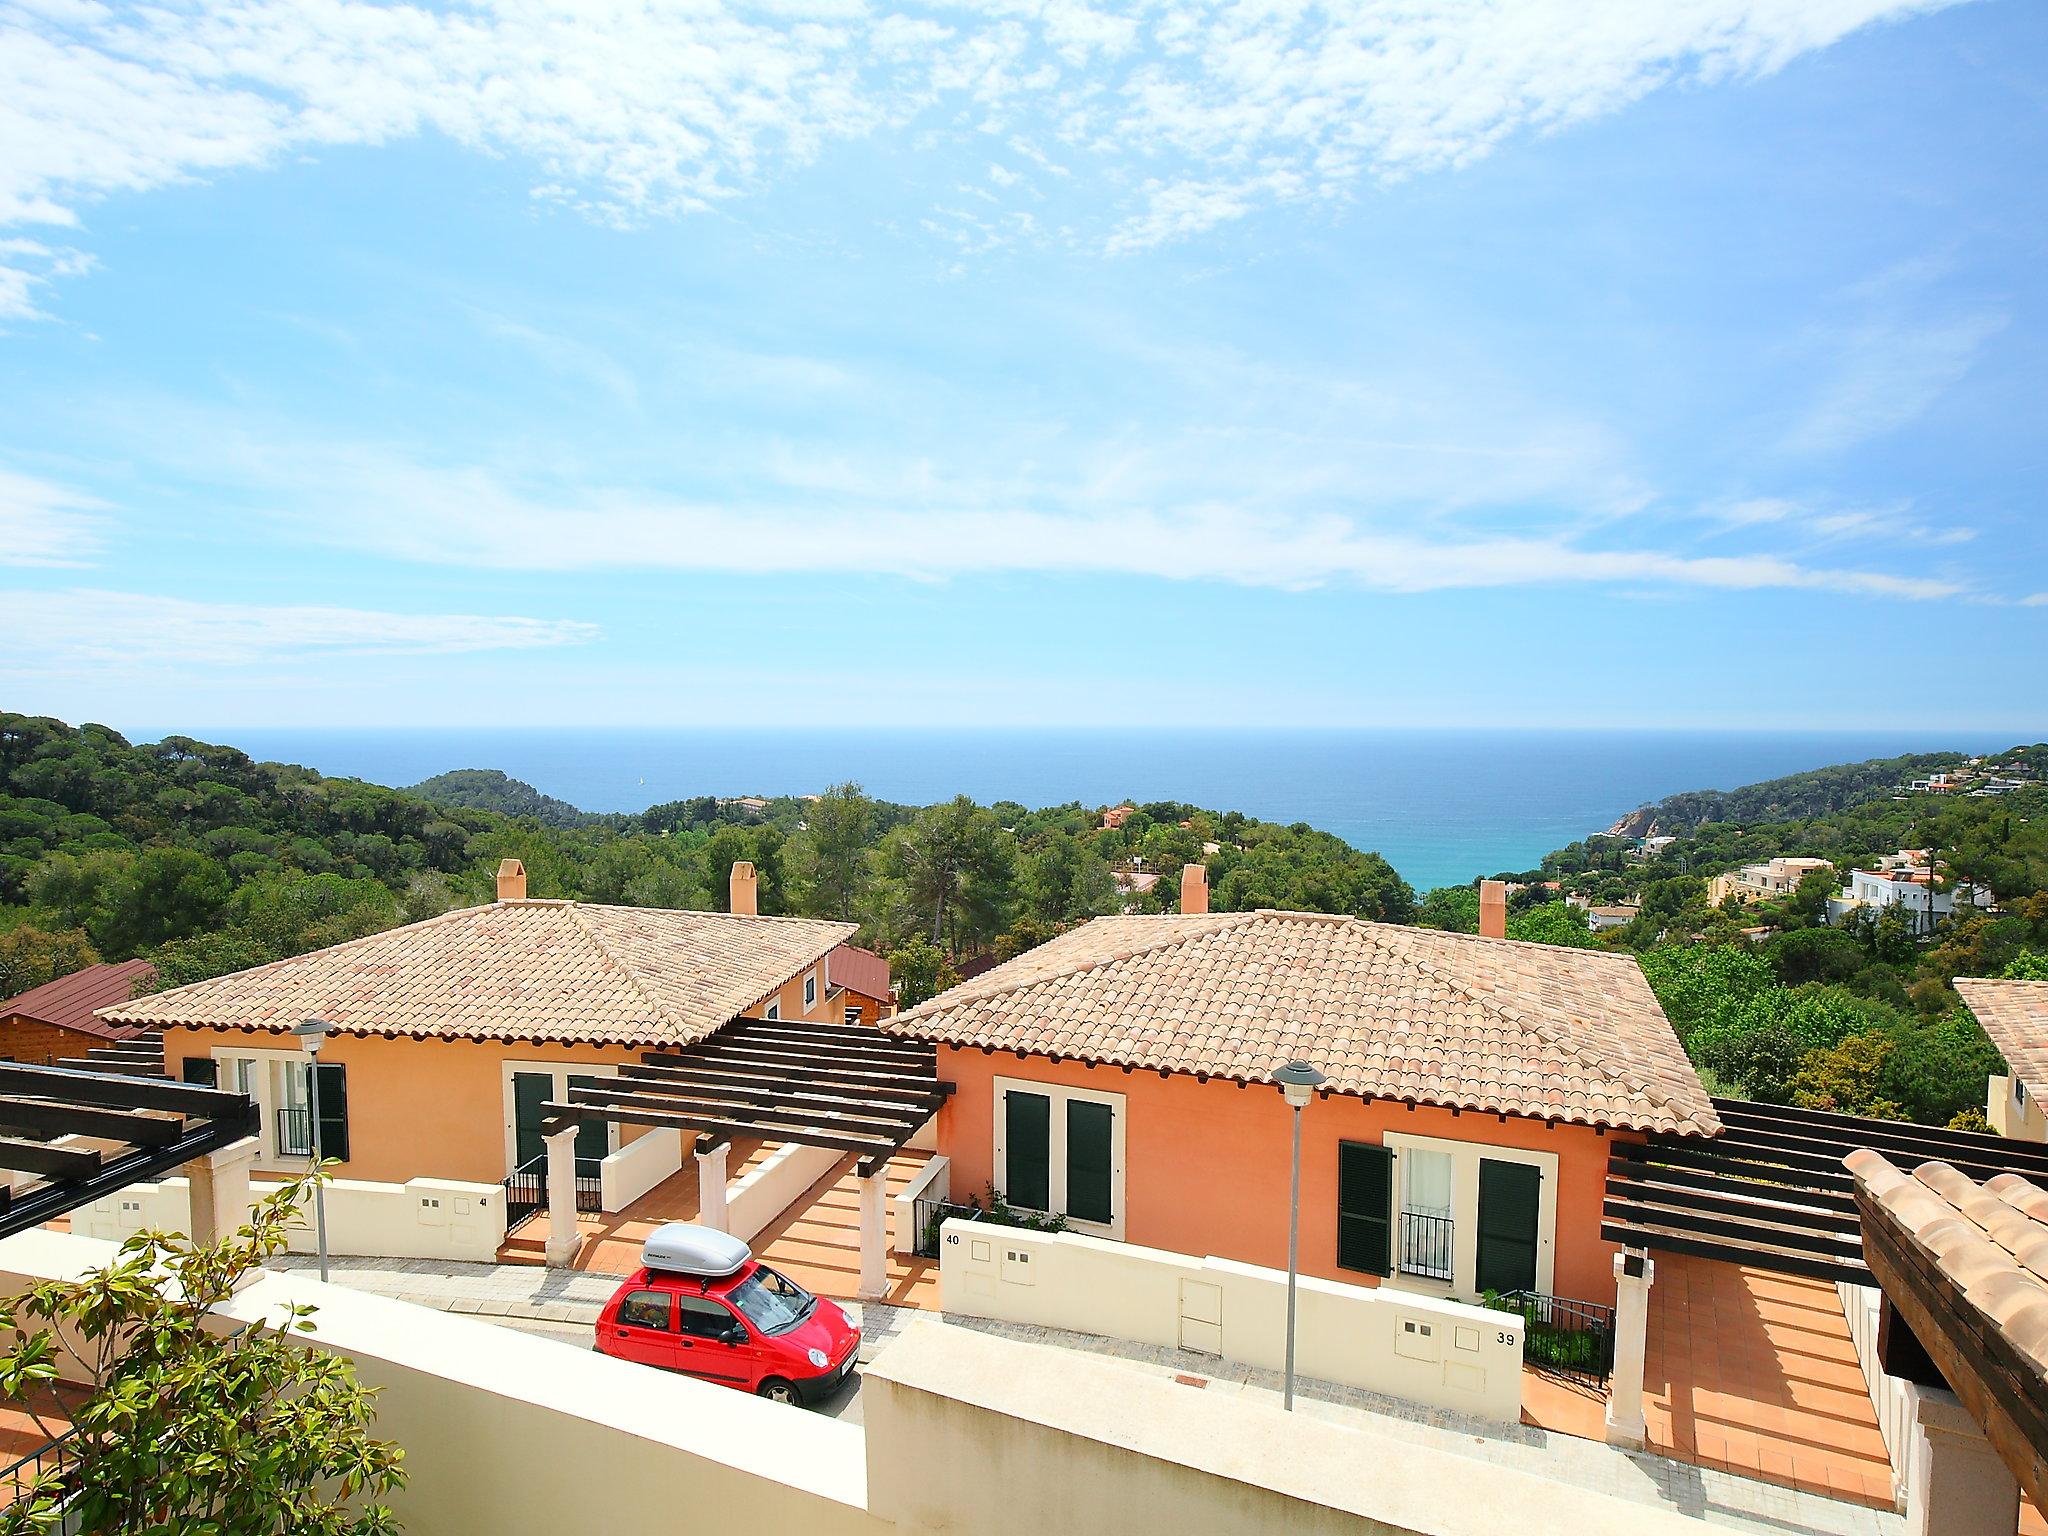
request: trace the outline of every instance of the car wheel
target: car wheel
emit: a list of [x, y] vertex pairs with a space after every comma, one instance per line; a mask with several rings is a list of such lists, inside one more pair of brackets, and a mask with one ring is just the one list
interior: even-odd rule
[[758, 1395], [773, 1402], [795, 1405], [800, 1401], [797, 1393], [792, 1383], [784, 1379], [771, 1377], [763, 1381], [758, 1389]]

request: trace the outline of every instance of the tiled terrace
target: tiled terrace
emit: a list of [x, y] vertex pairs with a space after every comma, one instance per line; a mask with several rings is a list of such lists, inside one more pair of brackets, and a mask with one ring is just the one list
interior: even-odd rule
[[[855, 1158], [850, 1156], [798, 1198], [750, 1242], [756, 1257], [818, 1294], [837, 1299], [854, 1299], [859, 1281], [859, 1185]], [[621, 1212], [578, 1215], [578, 1228], [586, 1237], [573, 1268], [599, 1273], [628, 1274], [638, 1268], [643, 1240], [663, 1222], [694, 1220], [698, 1213], [698, 1182], [695, 1167], [686, 1167]], [[890, 1252], [887, 1291], [881, 1299], [895, 1305], [928, 1308], [937, 1306], [937, 1262]], [[542, 1264], [549, 1223], [544, 1211], [509, 1236], [498, 1257], [502, 1263]], [[917, 1177], [930, 1153], [905, 1150], [891, 1158], [885, 1175], [891, 1201]], [[729, 1154], [729, 1181], [736, 1182], [778, 1148], [773, 1144], [736, 1139]]]
[[27, 1460], [48, 1446], [53, 1436], [69, 1429], [71, 1413], [84, 1394], [84, 1389], [61, 1383], [53, 1387], [37, 1388], [32, 1402], [37, 1412], [32, 1414], [22, 1402], [0, 1399], [0, 1509], [12, 1504], [22, 1489], [48, 1468]]
[[1650, 1448], [1664, 1456], [1881, 1508], [1893, 1507], [1893, 1473], [1834, 1284], [1675, 1254], [1656, 1254], [1647, 1345], [1645, 1392]]

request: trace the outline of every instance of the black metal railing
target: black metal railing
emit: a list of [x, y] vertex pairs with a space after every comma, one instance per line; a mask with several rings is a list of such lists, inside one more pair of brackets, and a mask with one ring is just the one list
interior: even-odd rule
[[[547, 1156], [542, 1154], [521, 1165], [502, 1182], [508, 1233], [547, 1207]], [[594, 1213], [602, 1210], [601, 1177], [597, 1160], [577, 1158], [575, 1184], [575, 1209], [579, 1212]]]
[[1487, 1300], [1500, 1310], [1518, 1313], [1525, 1322], [1524, 1362], [1540, 1370], [1604, 1386], [1611, 1373], [1614, 1355], [1614, 1308], [1609, 1305], [1515, 1290]]
[[278, 1155], [293, 1157], [311, 1157], [314, 1150], [312, 1114], [310, 1108], [286, 1106], [275, 1111]]
[[60, 1479], [76, 1462], [78, 1428], [71, 1427], [35, 1450], [0, 1469], [0, 1508], [20, 1502], [36, 1484], [53, 1477]]
[[1453, 1278], [1454, 1226], [1452, 1218], [1428, 1213], [1404, 1211], [1400, 1215], [1399, 1270], [1405, 1274], [1448, 1281]]
[[943, 1199], [921, 1199], [913, 1201], [913, 1216], [917, 1238], [915, 1254], [927, 1258], [940, 1257], [940, 1228], [945, 1220], [956, 1217], [970, 1221], [983, 1219], [984, 1214], [977, 1206], [957, 1204]]

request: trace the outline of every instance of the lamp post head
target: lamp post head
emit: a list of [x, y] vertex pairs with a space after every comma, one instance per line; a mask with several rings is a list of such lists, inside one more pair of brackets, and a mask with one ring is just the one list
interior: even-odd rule
[[1286, 1102], [1295, 1109], [1302, 1109], [1309, 1103], [1315, 1089], [1327, 1081], [1326, 1077], [1307, 1061], [1293, 1059], [1274, 1072], [1273, 1081], [1280, 1086]]
[[322, 1043], [331, 1026], [327, 1021], [316, 1018], [308, 1018], [294, 1028], [294, 1034], [299, 1037], [302, 1045], [308, 1054], [317, 1057]]

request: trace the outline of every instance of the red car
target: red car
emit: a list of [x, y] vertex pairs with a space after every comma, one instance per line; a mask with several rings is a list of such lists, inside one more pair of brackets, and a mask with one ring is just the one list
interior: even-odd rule
[[811, 1403], [833, 1394], [853, 1372], [862, 1335], [836, 1303], [817, 1297], [753, 1258], [745, 1242], [714, 1230], [680, 1222], [661, 1226], [643, 1245], [643, 1268], [626, 1280], [605, 1306], [596, 1326], [597, 1351], [676, 1371], [787, 1403]]

